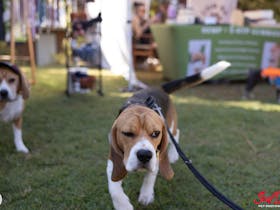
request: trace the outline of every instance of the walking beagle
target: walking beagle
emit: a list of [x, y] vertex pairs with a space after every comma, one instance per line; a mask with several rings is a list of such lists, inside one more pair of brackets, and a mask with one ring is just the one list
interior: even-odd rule
[[170, 164], [175, 162], [178, 158], [178, 154], [174, 146], [169, 139], [163, 119], [153, 110], [147, 107], [145, 103], [146, 99], [150, 96], [154, 98], [157, 104], [161, 109], [163, 115], [166, 120], [170, 130], [178, 143], [179, 141], [179, 130], [177, 127], [177, 114], [174, 105], [170, 99], [169, 94], [180, 88], [197, 84], [209, 79], [227, 68], [231, 65], [227, 61], [222, 61], [212, 66], [211, 66], [200, 73], [164, 84], [159, 88], [149, 88], [141, 90], [128, 99], [120, 110], [119, 114], [114, 122], [109, 135], [110, 150], [107, 165], [108, 188], [115, 210], [132, 210], [133, 208], [127, 196], [124, 192], [122, 186], [122, 181], [128, 172], [143, 170], [147, 171], [143, 181], [138, 200], [142, 205], [147, 205], [154, 201], [154, 186], [158, 170], [165, 179], [170, 180], [175, 175]]
[[0, 120], [6, 122], [12, 122], [13, 124], [14, 141], [17, 151], [25, 153], [29, 152], [28, 148], [24, 144], [22, 138], [22, 113], [24, 109], [24, 100], [29, 97], [29, 88], [27, 83], [21, 71], [14, 65], [4, 62], [0, 62]]

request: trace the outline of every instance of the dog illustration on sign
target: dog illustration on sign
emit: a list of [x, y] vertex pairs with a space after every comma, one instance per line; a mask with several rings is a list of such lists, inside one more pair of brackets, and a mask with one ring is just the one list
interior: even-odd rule
[[210, 64], [211, 42], [210, 40], [190, 40], [188, 44], [188, 57], [189, 55], [186, 73], [186, 76], [190, 76], [199, 73]]

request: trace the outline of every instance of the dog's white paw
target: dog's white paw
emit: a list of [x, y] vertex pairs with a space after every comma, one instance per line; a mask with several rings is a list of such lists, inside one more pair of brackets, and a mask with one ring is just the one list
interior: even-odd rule
[[23, 144], [19, 144], [21, 145], [16, 145], [16, 149], [18, 152], [22, 152], [26, 154], [29, 153], [29, 149]]
[[147, 205], [153, 202], [154, 200], [154, 193], [152, 190], [151, 192], [147, 191], [145, 192], [141, 192], [138, 199], [138, 202], [146, 206]]
[[130, 202], [128, 197], [123, 193], [115, 194], [114, 192], [112, 195], [111, 193], [113, 203], [115, 210], [133, 210], [133, 207]]
[[132, 205], [128, 202], [117, 202], [119, 203], [115, 203], [114, 206], [116, 210], [133, 210], [134, 209]]

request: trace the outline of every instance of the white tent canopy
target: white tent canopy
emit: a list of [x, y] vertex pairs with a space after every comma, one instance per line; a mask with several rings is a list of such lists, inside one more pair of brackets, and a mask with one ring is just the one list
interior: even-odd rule
[[[137, 80], [133, 64], [132, 47], [132, 31], [131, 27], [132, 9], [132, 5], [134, 1], [126, 0], [97, 0], [87, 9], [89, 15], [93, 17], [101, 10], [102, 18], [103, 19], [102, 24], [101, 30], [102, 34], [101, 42], [102, 50], [106, 60], [108, 63], [112, 72], [121, 75], [128, 81], [129, 81], [129, 85], [135, 85], [139, 86], [144, 85]], [[150, 5], [150, 0], [143, 1], [147, 2], [144, 4]]]

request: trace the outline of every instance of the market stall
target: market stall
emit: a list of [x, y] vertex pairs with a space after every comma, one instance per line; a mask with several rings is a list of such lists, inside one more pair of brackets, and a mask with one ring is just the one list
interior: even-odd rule
[[226, 71], [220, 75], [220, 77], [235, 78], [245, 78], [249, 68], [265, 68], [269, 66], [277, 66], [279, 59], [279, 52], [280, 48], [279, 44], [280, 32], [280, 28], [248, 27], [217, 25], [189, 25], [167, 24], [157, 24], [152, 26], [153, 35], [158, 45], [158, 51], [161, 62], [163, 66], [163, 74], [165, 78], [172, 79], [178, 78], [186, 75], [190, 75], [220, 60], [227, 60], [233, 65]]
[[242, 11], [237, 8], [238, 0], [215, 0], [211, 1], [197, 0], [180, 1], [176, 0], [170, 0], [167, 12], [167, 21], [163, 24], [155, 24], [151, 26], [154, 38], [157, 44], [157, 49], [160, 61], [163, 67], [163, 76], [168, 79], [174, 79], [199, 72], [204, 68], [220, 60], [228, 60], [233, 66], [218, 77], [234, 79], [241, 79], [247, 76], [248, 69], [261, 68], [265, 68], [269, 66], [279, 67], [280, 49], [280, 24], [277, 23], [273, 9], [269, 9]]

